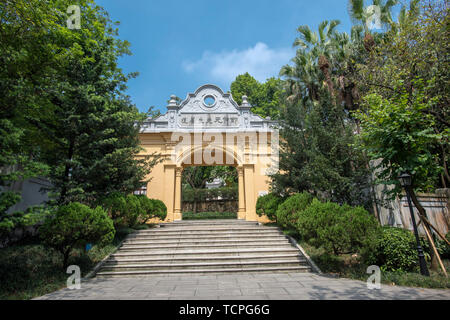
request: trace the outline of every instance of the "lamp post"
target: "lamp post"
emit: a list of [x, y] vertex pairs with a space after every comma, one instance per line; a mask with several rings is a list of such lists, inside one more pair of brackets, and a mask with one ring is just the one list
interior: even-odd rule
[[405, 189], [412, 222], [417, 245], [418, 256], [419, 258], [420, 271], [422, 275], [428, 276], [430, 275], [428, 270], [422, 248], [420, 244], [420, 241], [416, 223], [410, 197], [410, 190], [412, 182], [411, 174], [406, 173], [402, 173], [398, 178], [400, 181], [401, 186]]

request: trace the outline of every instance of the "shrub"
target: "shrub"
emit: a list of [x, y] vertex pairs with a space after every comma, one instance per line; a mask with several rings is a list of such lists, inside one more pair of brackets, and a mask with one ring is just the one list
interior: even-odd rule
[[372, 242], [376, 236], [378, 228], [378, 224], [374, 217], [362, 207], [351, 207], [347, 205], [341, 206], [335, 203], [329, 202], [323, 203], [314, 198], [310, 206], [302, 212], [298, 217], [297, 226], [299, 234], [306, 240], [317, 247], [323, 247], [327, 252], [337, 254], [349, 252], [358, 252]]
[[164, 220], [166, 218], [167, 214], [167, 208], [163, 201], [156, 199], [149, 199], [151, 200], [153, 204], [153, 208], [152, 217], [159, 218], [160, 220]]
[[383, 226], [381, 230], [380, 236], [376, 242], [372, 252], [365, 252], [363, 258], [367, 264], [376, 264], [384, 271], [411, 271], [415, 269], [417, 265], [418, 259], [416, 248], [414, 235], [410, 231], [405, 229], [387, 226]]
[[136, 196], [140, 202], [140, 207], [139, 222], [145, 223], [148, 219], [157, 218], [164, 220], [167, 214], [167, 209], [165, 205], [162, 201], [155, 199], [149, 199], [146, 195]]
[[208, 189], [200, 189], [184, 188], [182, 194], [182, 202], [197, 202], [206, 201], [212, 199], [216, 199], [219, 197], [224, 200], [238, 200], [238, 189], [236, 185], [231, 187], [224, 187]]
[[182, 217], [183, 220], [190, 220], [211, 219], [236, 219], [237, 217], [237, 213], [235, 212], [202, 212], [198, 213], [190, 212], [183, 212]]
[[298, 216], [297, 225], [298, 231], [302, 238], [306, 240], [313, 245], [317, 247], [322, 247], [328, 252], [333, 252], [335, 255], [343, 252], [350, 247], [350, 238], [346, 229], [347, 225], [345, 224], [344, 209], [335, 203], [329, 202], [323, 203], [316, 199], [314, 199], [310, 205]]
[[108, 197], [102, 200], [102, 205], [104, 209], [108, 212], [108, 214], [113, 220], [115, 228], [131, 227], [137, 224], [140, 216], [143, 212], [143, 208], [141, 207], [141, 203], [138, 197], [134, 195], [130, 195], [124, 196], [119, 193], [113, 193]]
[[258, 197], [256, 205], [256, 212], [259, 216], [266, 215], [269, 219], [273, 221], [276, 220], [276, 212], [279, 206], [283, 201], [283, 198], [275, 194], [271, 193], [270, 193], [259, 197]]
[[66, 269], [68, 263], [68, 259], [72, 250], [77, 247], [84, 246], [88, 243], [98, 243], [101, 245], [110, 243], [114, 239], [115, 231], [112, 220], [108, 216], [106, 212], [99, 206], [94, 209], [92, 209], [85, 205], [78, 203], [71, 203], [57, 209], [54, 215], [49, 216], [39, 230], [41, 237], [46, 245], [54, 248], [63, 255], [63, 268]]
[[[435, 241], [435, 245], [438, 252], [442, 259], [449, 259], [450, 257], [450, 247], [444, 240], [437, 236], [436, 235]], [[427, 241], [426, 237], [421, 237], [420, 239], [422, 248], [423, 248], [425, 256], [428, 260], [433, 255], [433, 251], [429, 244], [428, 239]], [[447, 240], [450, 240], [450, 232], [447, 232], [446, 237]]]
[[310, 194], [306, 192], [301, 192], [303, 193], [295, 194], [287, 198], [284, 202], [280, 204], [276, 212], [277, 223], [281, 226], [285, 228], [296, 228], [296, 222], [301, 211], [305, 210], [311, 202], [313, 198]]

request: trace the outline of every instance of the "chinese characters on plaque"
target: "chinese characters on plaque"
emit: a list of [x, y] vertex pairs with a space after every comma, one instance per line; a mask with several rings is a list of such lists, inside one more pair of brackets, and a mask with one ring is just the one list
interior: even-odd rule
[[238, 118], [238, 114], [206, 114], [180, 114], [180, 125], [184, 127], [196, 126], [209, 127], [235, 127], [239, 126]]

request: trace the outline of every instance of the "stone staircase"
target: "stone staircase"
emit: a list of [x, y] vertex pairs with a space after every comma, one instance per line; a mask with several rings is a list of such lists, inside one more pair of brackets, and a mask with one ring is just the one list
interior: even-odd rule
[[97, 273], [97, 277], [126, 276], [140, 276], [158, 274], [201, 274], [241, 272], [311, 272], [311, 268], [308, 262], [299, 249], [291, 244], [286, 236], [276, 227], [269, 227], [260, 225], [256, 222], [252, 222], [240, 220], [190, 220], [159, 224], [160, 227], [137, 231], [127, 237], [118, 251], [110, 256], [103, 264]]

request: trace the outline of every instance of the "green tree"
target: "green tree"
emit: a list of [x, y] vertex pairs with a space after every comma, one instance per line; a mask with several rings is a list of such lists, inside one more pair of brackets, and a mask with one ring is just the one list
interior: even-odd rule
[[[115, 191], [130, 192], [140, 187], [152, 166], [158, 161], [158, 157], [135, 158], [140, 151], [138, 135], [140, 122], [145, 118], [131, 103], [129, 98], [124, 93], [128, 79], [135, 77], [135, 73], [124, 75], [118, 65], [118, 59], [123, 55], [130, 54], [128, 42], [117, 38], [118, 31], [104, 10], [92, 0], [81, 0], [77, 2], [81, 10], [81, 29], [68, 29], [66, 9], [73, 4], [67, 0], [36, 1], [10, 0], [0, 4], [1, 33], [1, 46], [0, 87], [4, 93], [0, 99], [0, 128], [1, 136], [0, 167], [9, 166], [19, 180], [31, 175], [43, 175], [48, 172], [53, 185], [57, 201], [61, 204], [76, 200], [92, 204], [96, 198]], [[0, 184], [11, 179], [11, 175], [1, 178]]]
[[355, 143], [354, 126], [347, 124], [349, 120], [343, 107], [334, 103], [327, 89], [322, 89], [319, 100], [315, 103], [309, 101], [286, 105], [286, 109], [281, 115], [279, 172], [272, 176], [272, 189], [279, 194], [288, 194], [308, 191], [332, 201], [369, 207], [370, 201], [366, 194], [369, 187], [368, 171], [365, 165], [366, 160], [362, 152], [351, 145]]
[[247, 96], [249, 102], [252, 106], [252, 112], [264, 118], [269, 117], [276, 120], [278, 118], [281, 100], [282, 88], [282, 80], [275, 78], [269, 78], [266, 82], [261, 83], [254, 78], [248, 73], [242, 75], [238, 75], [234, 81], [232, 82], [230, 87], [233, 98], [238, 104], [242, 104], [242, 96]]
[[106, 212], [100, 207], [93, 209], [79, 203], [73, 203], [59, 207], [53, 216], [50, 216], [39, 229], [39, 233], [45, 244], [58, 250], [63, 256], [63, 269], [65, 270], [68, 265], [68, 260], [73, 249], [78, 247], [82, 247], [89, 243], [97, 243], [101, 245], [110, 243], [113, 239], [115, 234], [115, 230], [113, 225], [113, 221], [108, 217]]

